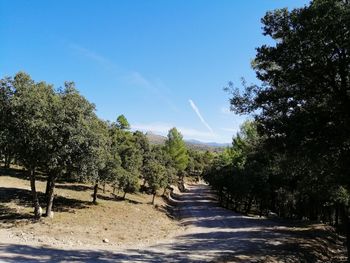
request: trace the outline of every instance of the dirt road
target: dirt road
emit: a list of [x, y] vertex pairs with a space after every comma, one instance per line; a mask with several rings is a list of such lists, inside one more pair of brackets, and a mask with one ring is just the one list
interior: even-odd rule
[[322, 262], [327, 259], [324, 257], [333, 251], [323, 251], [323, 247], [314, 247], [310, 250], [310, 243], [301, 241], [304, 236], [304, 229], [293, 228], [293, 232], [289, 227], [264, 219], [247, 217], [222, 208], [217, 205], [208, 186], [204, 185], [193, 185], [188, 187], [188, 191], [179, 195], [179, 204], [181, 220], [186, 227], [184, 232], [170, 240], [161, 240], [155, 246], [129, 248], [118, 251], [84, 250], [73, 249], [65, 250], [46, 247], [38, 247], [14, 244], [0, 244], [0, 262]]

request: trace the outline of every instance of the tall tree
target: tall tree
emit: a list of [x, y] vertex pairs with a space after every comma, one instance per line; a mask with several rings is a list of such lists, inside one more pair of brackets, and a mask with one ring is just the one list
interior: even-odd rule
[[91, 137], [91, 122], [96, 120], [95, 109], [94, 105], [81, 96], [75, 87], [74, 83], [66, 81], [64, 89], [57, 94], [56, 98], [57, 103], [51, 103], [51, 126], [48, 140], [46, 144], [49, 148], [47, 156], [47, 169], [49, 176], [48, 181], [46, 215], [51, 216], [54, 194], [55, 183], [57, 179], [72, 171], [81, 172], [83, 167], [87, 165], [84, 162], [92, 150], [95, 137]]
[[15, 90], [13, 86], [13, 79], [8, 77], [0, 80], [0, 160], [4, 159], [4, 164], [5, 168], [9, 168], [10, 164], [11, 158], [15, 153], [16, 142], [16, 137], [14, 131], [15, 126], [16, 128], [16, 120], [13, 116], [13, 105], [12, 101]]
[[154, 204], [156, 194], [159, 189], [164, 188], [164, 193], [167, 186], [173, 182], [176, 175], [176, 171], [171, 165], [168, 159], [167, 153], [161, 147], [157, 146], [153, 146], [151, 150], [148, 153], [143, 166], [143, 172], [145, 183], [147, 183], [149, 189], [153, 196], [152, 204]]
[[176, 128], [172, 128], [168, 133], [167, 139], [165, 143], [165, 148], [168, 153], [173, 160], [174, 164], [174, 166], [177, 170], [178, 171], [178, 175], [182, 177], [183, 173], [187, 166], [189, 161], [188, 151], [184, 142], [181, 134]]
[[105, 122], [97, 118], [93, 118], [90, 123], [92, 148], [91, 149], [90, 154], [85, 156], [87, 157], [85, 161], [89, 163], [89, 179], [94, 182], [93, 203], [97, 205], [97, 195], [100, 182], [101, 183], [105, 184], [109, 182], [113, 182], [117, 174], [118, 167], [120, 166], [120, 159], [118, 154], [113, 154], [111, 146], [111, 140], [108, 123]]
[[119, 188], [123, 190], [124, 194], [124, 199], [127, 193], [132, 193], [138, 190], [139, 186], [139, 180], [141, 176], [141, 169], [143, 162], [143, 152], [147, 147], [147, 141], [144, 140], [142, 133], [138, 132], [134, 134], [128, 131], [129, 127], [128, 123], [124, 115], [120, 115], [118, 118], [116, 123], [113, 123], [110, 131], [112, 143], [111, 147], [112, 147], [113, 154], [118, 154], [120, 157], [121, 164], [118, 170], [118, 175], [116, 178], [115, 183]]
[[17, 124], [11, 132], [17, 136], [16, 143], [16, 150], [20, 161], [28, 171], [33, 199], [34, 213], [36, 218], [40, 218], [42, 211], [37, 194], [35, 182], [36, 182], [36, 170], [41, 167], [46, 166], [49, 148], [48, 143], [50, 133], [52, 132], [50, 124], [51, 118], [51, 103], [54, 99], [54, 92], [51, 86], [44, 83], [35, 83], [27, 74], [20, 72], [14, 78], [12, 82], [15, 89], [13, 100], [13, 118], [15, 118]]
[[[242, 95], [238, 90], [233, 90], [233, 96], [231, 100], [232, 109], [238, 113], [255, 113], [259, 132], [266, 137], [266, 147], [275, 153], [274, 160], [279, 162], [279, 169], [275, 169], [285, 180], [280, 196], [287, 191], [298, 198], [298, 213], [305, 214], [311, 219], [317, 219], [328, 202], [334, 198], [330, 189], [350, 191], [350, 185], [348, 164], [350, 160], [350, 42], [350, 2], [341, 0], [314, 0], [310, 5], [290, 11], [283, 9], [268, 12], [262, 20], [264, 33], [275, 41], [275, 45], [264, 45], [257, 49], [257, 55], [252, 65], [262, 85], [246, 86]], [[350, 256], [350, 226], [348, 202], [343, 202], [342, 207], [343, 221], [347, 227], [348, 251]], [[301, 195], [295, 195], [296, 188]], [[286, 182], [290, 182], [288, 188]]]
[[130, 125], [128, 121], [124, 115], [119, 115], [117, 118], [116, 126], [120, 129], [125, 130], [126, 130], [130, 129]]
[[160, 163], [156, 160], [153, 160], [148, 163], [146, 173], [146, 179], [148, 186], [150, 189], [153, 196], [152, 201], [153, 206], [155, 202], [155, 197], [157, 193], [157, 190], [166, 187], [168, 183], [167, 179], [166, 168]]

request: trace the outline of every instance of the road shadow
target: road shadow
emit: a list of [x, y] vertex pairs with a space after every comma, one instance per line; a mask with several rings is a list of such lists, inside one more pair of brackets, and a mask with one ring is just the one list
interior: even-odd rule
[[[47, 247], [38, 247], [27, 245], [0, 244], [0, 261], [9, 262], [31, 262], [35, 263], [44, 262], [153, 262], [171, 262], [175, 263], [186, 262], [277, 262], [333, 262], [335, 263], [346, 262], [345, 257], [339, 257], [339, 253], [335, 254], [333, 250], [319, 244], [317, 238], [308, 240], [308, 242], [300, 242], [297, 237], [292, 238], [284, 232], [259, 230], [250, 232], [248, 236], [246, 231], [231, 232], [219, 231], [208, 233], [185, 234], [177, 237], [176, 242], [171, 242], [149, 247], [145, 249], [129, 249], [121, 251], [111, 251], [73, 250], [58, 249]], [[304, 233], [299, 234], [304, 238]]]
[[36, 263], [51, 262], [55, 263], [64, 262], [110, 263], [115, 262], [149, 262], [166, 263], [175, 262], [173, 263], [182, 262], [192, 262], [196, 263], [203, 262], [198, 260], [188, 261], [186, 254], [175, 253], [170, 255], [164, 253], [148, 250], [142, 250], [132, 249], [121, 252], [114, 252], [102, 250], [98, 251], [86, 250], [68, 250], [45, 247], [38, 247], [27, 245], [8, 245], [0, 244], [0, 261], [3, 262], [14, 263], [21, 262]]

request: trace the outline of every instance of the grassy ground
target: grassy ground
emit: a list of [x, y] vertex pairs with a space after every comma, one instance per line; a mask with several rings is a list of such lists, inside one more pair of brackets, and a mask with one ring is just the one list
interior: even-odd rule
[[[140, 246], [153, 244], [160, 240], [174, 235], [182, 229], [176, 221], [168, 217], [164, 211], [159, 210], [167, 204], [158, 196], [156, 202], [159, 208], [156, 208], [150, 204], [152, 196], [143, 194], [128, 194], [125, 201], [115, 197], [107, 186], [106, 193], [99, 191], [98, 205], [91, 205], [92, 185], [72, 183], [58, 183], [56, 187], [54, 206], [54, 219], [43, 218], [39, 221], [33, 221], [29, 180], [19, 171], [12, 170], [9, 172], [0, 174], [0, 240], [5, 243], [26, 243], [43, 245], [45, 244], [57, 247], [67, 247], [102, 248], [107, 247]], [[45, 181], [37, 181], [37, 188], [43, 206]], [[108, 244], [102, 241], [108, 238]]]

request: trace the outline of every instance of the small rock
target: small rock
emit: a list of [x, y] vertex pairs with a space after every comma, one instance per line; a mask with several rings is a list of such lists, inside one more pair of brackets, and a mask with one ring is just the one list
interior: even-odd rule
[[109, 241], [106, 237], [104, 240], [103, 238], [103, 243], [109, 243]]

